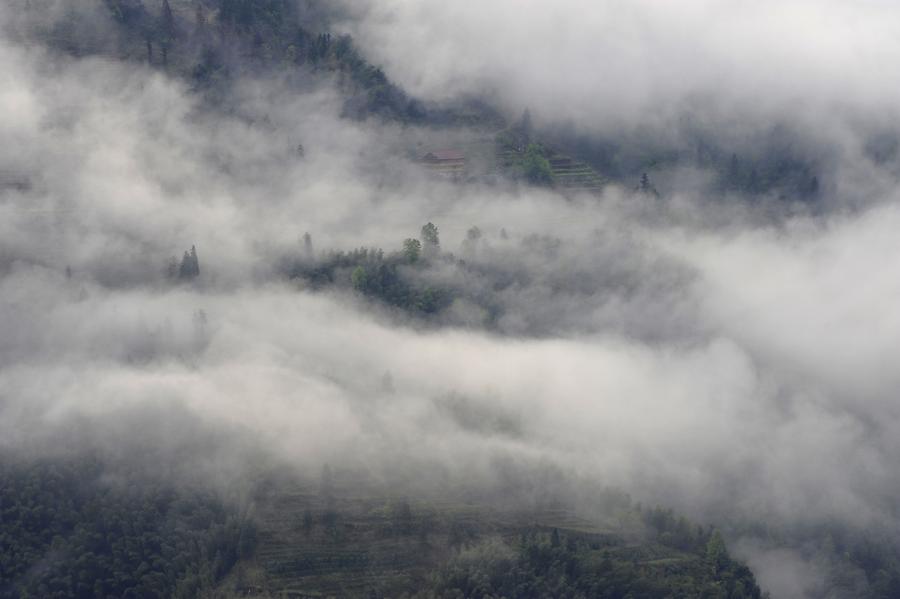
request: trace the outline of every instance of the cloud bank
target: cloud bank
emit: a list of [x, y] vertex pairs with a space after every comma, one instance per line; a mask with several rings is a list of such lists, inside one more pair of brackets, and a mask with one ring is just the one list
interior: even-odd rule
[[[661, 127], [695, 98], [712, 97], [715, 116], [740, 114], [744, 127], [785, 114], [804, 114], [802, 125], [837, 143], [848, 187], [859, 173], [876, 172], [878, 183], [864, 186], [874, 202], [859, 209], [761, 222], [712, 198], [675, 195], [664, 207], [611, 185], [603, 197], [566, 200], [547, 189], [433, 181], [406, 158], [434, 132], [340, 119], [336, 90], [326, 82], [300, 93], [287, 79], [270, 76], [239, 81], [223, 104], [211, 108], [179, 81], [153, 70], [100, 57], [72, 59], [6, 40], [0, 50], [0, 262], [0, 447], [15, 452], [74, 424], [172, 404], [209, 428], [234, 431], [304, 471], [315, 471], [325, 462], [360, 468], [386, 480], [445, 485], [464, 478], [489, 488], [509, 467], [554, 467], [576, 479], [600, 480], [647, 502], [664, 502], [707, 522], [770, 521], [798, 526], [837, 521], [852, 528], [897, 530], [900, 492], [896, 356], [900, 355], [900, 207], [890, 171], [863, 157], [857, 133], [894, 114], [896, 90], [869, 65], [900, 63], [898, 15], [887, 3], [777, 3], [741, 5], [694, 1], [676, 5], [568, 1], [535, 9], [502, 0], [474, 6], [396, 1], [369, 5], [357, 33], [407, 89], [431, 99], [487, 90], [512, 110], [530, 104], [543, 119], [572, 119], [601, 134], [646, 120]], [[458, 303], [455, 316], [433, 327], [373, 305], [345, 290], [313, 291], [283, 278], [278, 259], [301, 252], [303, 232], [311, 231], [317, 250], [377, 246], [393, 249], [429, 220], [439, 224], [444, 248], [464, 257], [476, 270], [434, 269], [424, 275], [491, 298], [504, 314], [491, 329], [473, 307]], [[788, 596], [817, 593], [828, 570], [796, 553], [796, 568], [750, 539], [743, 545], [764, 578]], [[195, 244], [201, 254], [202, 276], [195, 284], [174, 284], [164, 275], [167, 261]], [[466, 231], [475, 224], [486, 233], [478, 248], [463, 247]]]

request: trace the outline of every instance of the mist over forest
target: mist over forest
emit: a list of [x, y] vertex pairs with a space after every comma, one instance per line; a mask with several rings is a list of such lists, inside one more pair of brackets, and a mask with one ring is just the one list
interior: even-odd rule
[[775, 0], [592, 1], [447, 3], [428, 0], [7, 0], [0, 13], [0, 597], [557, 597], [900, 598], [900, 125], [900, 9], [889, 1]]

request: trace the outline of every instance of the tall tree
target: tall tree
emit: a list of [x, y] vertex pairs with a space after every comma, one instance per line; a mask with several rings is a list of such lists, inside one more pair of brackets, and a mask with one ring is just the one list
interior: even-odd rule
[[179, 277], [182, 279], [187, 279], [192, 277], [191, 259], [189, 253], [185, 250], [179, 269]]
[[177, 35], [175, 18], [169, 2], [169, 0], [163, 0], [161, 13], [158, 27], [159, 31], [159, 38], [163, 67], [167, 66], [169, 50], [173, 45]]
[[196, 249], [194, 245], [192, 245], [190, 253], [192, 273], [192, 276], [196, 277], [200, 275], [200, 271], [199, 262]]
[[187, 280], [198, 277], [200, 273], [199, 262], [195, 246], [192, 245], [190, 252], [185, 251], [180, 265], [178, 275], [180, 279]]
[[470, 257], [473, 256], [482, 237], [482, 232], [477, 226], [473, 226], [467, 231], [466, 236], [462, 243], [462, 249], [463, 253]]
[[412, 264], [416, 263], [419, 259], [421, 254], [422, 246], [421, 242], [417, 239], [407, 238], [403, 243], [403, 253], [409, 263]]
[[421, 228], [421, 235], [423, 243], [423, 248], [424, 252], [427, 257], [432, 257], [438, 254], [440, 249], [439, 230], [433, 223], [429, 222]]
[[638, 186], [638, 191], [643, 194], [652, 196], [659, 197], [659, 193], [655, 187], [652, 183], [647, 173], [645, 171], [641, 176], [640, 182]]
[[533, 127], [531, 114], [529, 109], [527, 107], [523, 113], [518, 125], [518, 128], [521, 135], [526, 146], [530, 143], [533, 136]]
[[551, 166], [545, 155], [544, 149], [540, 145], [532, 143], [528, 145], [522, 161], [521, 167], [526, 180], [531, 183], [537, 185], [549, 185], [553, 183], [554, 177]]
[[707, 544], [706, 549], [706, 560], [713, 573], [717, 574], [729, 566], [730, 560], [725, 544], [718, 530], [714, 531]]
[[368, 282], [368, 274], [364, 266], [358, 264], [351, 274], [351, 283], [356, 290], [362, 292], [366, 290]]

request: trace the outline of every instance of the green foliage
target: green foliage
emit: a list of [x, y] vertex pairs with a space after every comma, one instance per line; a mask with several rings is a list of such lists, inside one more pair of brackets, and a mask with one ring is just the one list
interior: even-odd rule
[[361, 120], [373, 116], [402, 122], [457, 123], [475, 124], [489, 122], [493, 125], [503, 121], [496, 111], [486, 106], [429, 111], [390, 81], [381, 68], [368, 62], [347, 35], [335, 36], [326, 31], [310, 30], [320, 25], [312, 16], [328, 9], [294, 0], [205, 0], [189, 3], [185, 0], [102, 0], [117, 30], [114, 35], [98, 35], [97, 20], [84, 17], [84, 11], [75, 11], [55, 23], [44, 39], [55, 48], [78, 56], [100, 55], [139, 62], [166, 69], [169, 74], [187, 78], [212, 99], [220, 98], [233, 78], [250, 69], [256, 73], [270, 69], [294, 69], [293, 77], [314, 77], [314, 73], [322, 71], [334, 74], [344, 96], [343, 115]]
[[[349, 97], [344, 111], [346, 115], [361, 118], [374, 114], [406, 121], [423, 117], [400, 89], [391, 83], [382, 70], [366, 61], [356, 48], [351, 37], [346, 35], [336, 38], [327, 32], [313, 33], [304, 28], [284, 0], [220, 0], [219, 20], [233, 26], [238, 36], [245, 36], [244, 43], [250, 42], [254, 47], [265, 46], [266, 53], [252, 52], [253, 57], [277, 59], [283, 65], [308, 65], [312, 67], [340, 73], [342, 85]], [[200, 73], [205, 74], [209, 69], [201, 69]]]
[[192, 246], [190, 252], [185, 251], [181, 262], [178, 268], [178, 278], [182, 280], [190, 280], [199, 277], [200, 273], [199, 261], [195, 245]]
[[733, 152], [727, 160], [721, 159], [719, 163], [713, 165], [718, 172], [720, 190], [741, 193], [754, 196], [776, 192], [807, 200], [815, 200], [820, 195], [820, 181], [814, 170], [813, 165], [788, 153], [775, 151], [759, 157], [743, 157]]
[[439, 251], [440, 244], [438, 228], [433, 223], [429, 222], [421, 228], [421, 235], [426, 251], [435, 252]]
[[525, 153], [520, 162], [519, 167], [525, 179], [530, 183], [537, 185], [551, 185], [554, 181], [553, 172], [549, 162], [545, 156], [544, 150], [540, 145], [532, 143], [526, 149]]
[[421, 257], [422, 245], [418, 239], [407, 238], [403, 243], [403, 248], [402, 252], [408, 263], [413, 264], [419, 261], [420, 255]]
[[211, 588], [227, 574], [240, 555], [251, 555], [256, 545], [255, 530], [249, 522], [239, 520], [213, 497], [144, 481], [127, 472], [108, 473], [98, 460], [84, 459], [79, 461], [22, 463], [4, 460], [0, 465], [0, 522], [0, 599], [32, 597], [50, 598], [113, 597], [196, 597], [201, 590]]
[[404, 241], [404, 251], [386, 256], [382, 250], [362, 248], [348, 252], [334, 252], [317, 262], [310, 264], [307, 259], [290, 266], [289, 273], [291, 277], [305, 279], [316, 287], [339, 284], [345, 281], [357, 292], [365, 296], [413, 313], [427, 315], [436, 314], [450, 304], [452, 297], [450, 291], [416, 283], [411, 280], [409, 268], [422, 260], [422, 247], [418, 240], [411, 239]]
[[461, 598], [505, 597], [616, 598], [720, 597], [724, 599], [759, 599], [761, 594], [750, 571], [745, 567], [726, 558], [718, 572], [711, 572], [699, 556], [686, 554], [662, 560], [647, 559], [634, 552], [631, 556], [626, 550], [595, 547], [577, 536], [562, 538], [556, 529], [551, 533], [525, 534], [516, 549], [498, 540], [491, 540], [464, 551], [436, 576], [433, 588], [417, 597]]
[[354, 269], [351, 275], [351, 282], [355, 290], [362, 292], [365, 292], [368, 287], [368, 274], [365, 267], [360, 265]]
[[726, 568], [730, 562], [729, 556], [723, 540], [719, 532], [715, 531], [711, 536], [706, 546], [706, 560], [712, 572], [715, 574]]
[[710, 538], [710, 533], [699, 527], [692, 526], [688, 520], [683, 517], [676, 517], [672, 510], [657, 507], [642, 510], [641, 515], [646, 526], [656, 534], [657, 541], [666, 546], [680, 550], [694, 553], [704, 551]]

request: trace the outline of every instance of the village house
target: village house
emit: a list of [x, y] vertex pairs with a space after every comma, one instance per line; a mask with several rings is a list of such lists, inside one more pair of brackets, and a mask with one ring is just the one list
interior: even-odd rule
[[436, 173], [453, 177], [461, 176], [465, 172], [466, 166], [466, 159], [464, 153], [458, 150], [450, 149], [444, 150], [437, 150], [429, 152], [421, 158], [421, 163], [430, 170]]

